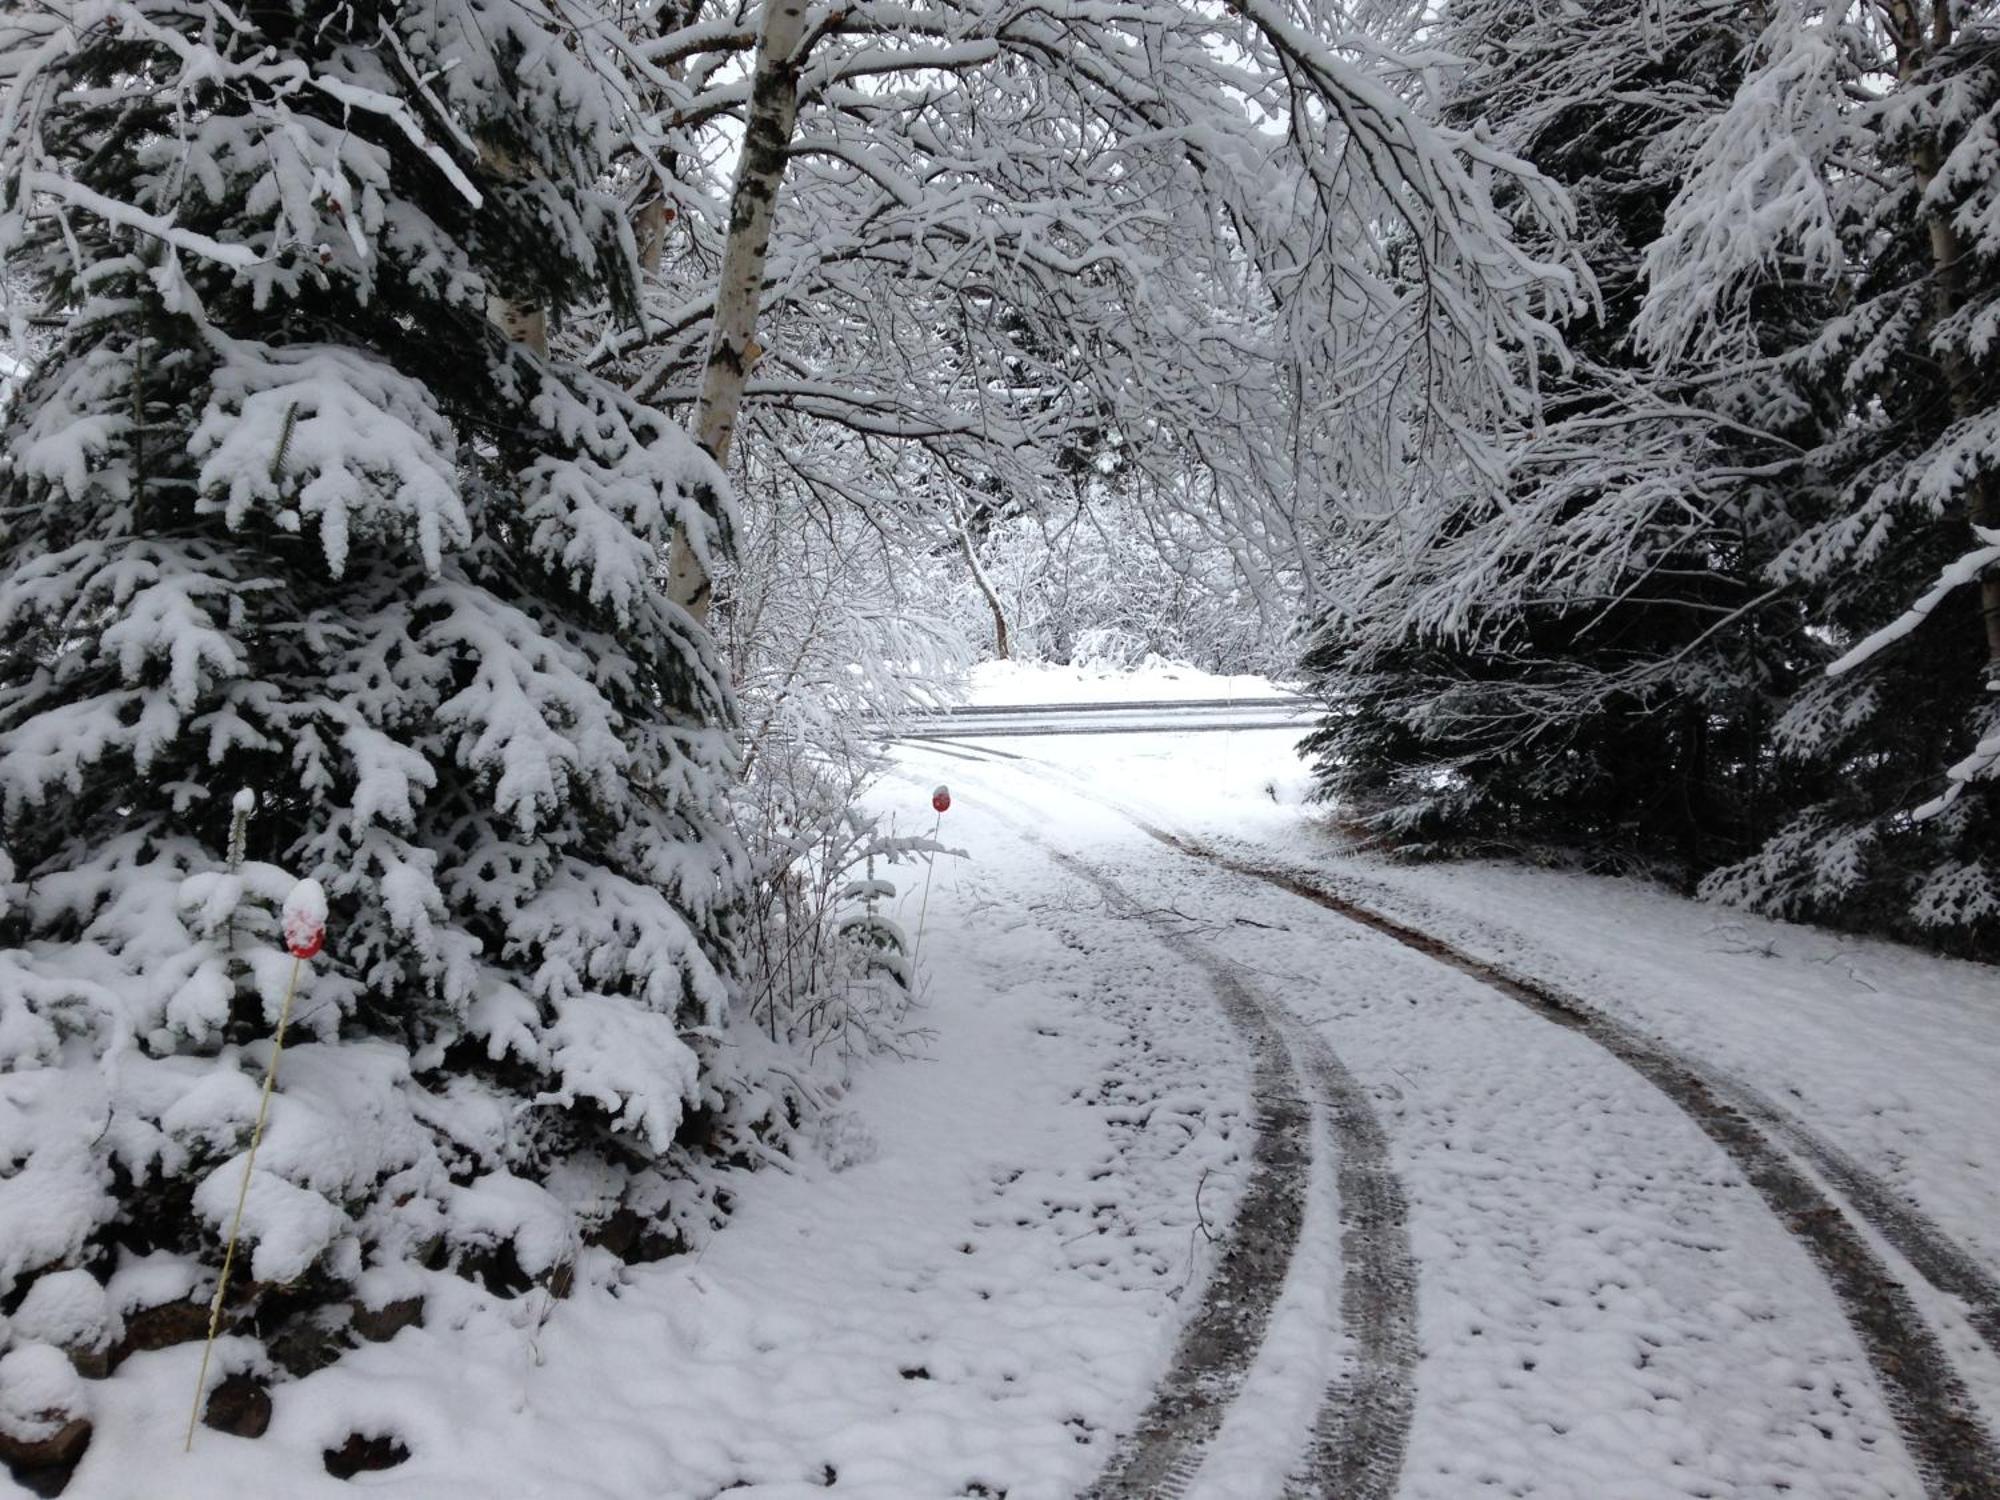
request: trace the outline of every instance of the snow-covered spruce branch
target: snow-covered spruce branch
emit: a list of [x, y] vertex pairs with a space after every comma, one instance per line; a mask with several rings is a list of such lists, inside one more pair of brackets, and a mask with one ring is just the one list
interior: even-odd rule
[[[715, 1206], [679, 1136], [692, 1109], [724, 1151], [786, 1136], [792, 1095], [743, 1078], [724, 1047], [736, 954], [730, 930], [750, 865], [727, 815], [734, 705], [714, 641], [656, 588], [657, 561], [676, 533], [715, 553], [731, 514], [723, 476], [674, 422], [585, 371], [508, 339], [488, 319], [493, 298], [546, 311], [633, 306], [633, 241], [616, 184], [631, 91], [570, 28], [576, 8], [491, 0], [244, 11], [204, 0], [43, 5], [0, 26], [7, 289], [60, 319], [6, 412], [0, 509], [0, 804], [8, 886], [0, 990], [0, 1077], [22, 1134], [8, 1189], [34, 1193], [38, 1212], [0, 1212], [0, 1297], [81, 1263], [116, 1268], [128, 1250], [212, 1246], [246, 1177], [241, 1147], [257, 1110], [252, 1047], [283, 995], [271, 900], [297, 875], [326, 887], [338, 936], [302, 1000], [242, 1219], [250, 1270], [221, 1312], [233, 1336], [270, 1341], [385, 1282], [420, 1300], [430, 1278], [464, 1274], [503, 1294], [568, 1277], [576, 1245], [628, 1220], [657, 1253], [708, 1232]], [[168, 1310], [200, 1285], [198, 1262], [174, 1249], [155, 1258]], [[260, 794], [248, 849], [230, 847], [229, 798], [242, 785]]]
[[1903, 614], [1861, 640], [1827, 666], [1828, 675], [1838, 675], [1852, 670], [1877, 657], [1888, 647], [1911, 636], [1927, 620], [1940, 603], [1960, 589], [1974, 583], [2000, 563], [2000, 530], [1975, 527], [1975, 533], [1984, 544], [1947, 565], [1932, 587], [1916, 599]]
[[42, 194], [101, 219], [108, 224], [138, 232], [181, 251], [232, 269], [248, 269], [264, 258], [255, 248], [239, 243], [226, 243], [176, 225], [169, 219], [109, 197], [49, 171], [31, 170], [20, 173], [17, 180], [22, 194]]

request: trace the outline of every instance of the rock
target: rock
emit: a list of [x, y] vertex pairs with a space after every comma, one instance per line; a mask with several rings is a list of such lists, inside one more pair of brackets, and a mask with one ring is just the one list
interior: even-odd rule
[[573, 1293], [575, 1282], [575, 1267], [572, 1261], [563, 1261], [550, 1268], [538, 1280], [553, 1299], [560, 1300], [566, 1299]]
[[0, 1358], [0, 1438], [24, 1444], [46, 1441], [71, 1420], [88, 1414], [88, 1393], [63, 1351], [43, 1342], [19, 1345]]
[[209, 1428], [240, 1437], [253, 1439], [263, 1435], [272, 1420], [273, 1402], [266, 1385], [251, 1374], [239, 1372], [226, 1377], [211, 1392], [204, 1411], [203, 1421]]
[[535, 1280], [521, 1266], [512, 1241], [503, 1241], [498, 1244], [460, 1249], [452, 1266], [456, 1274], [481, 1286], [496, 1297], [510, 1298], [520, 1296], [535, 1285]]
[[0, 1359], [0, 1457], [17, 1481], [39, 1496], [59, 1493], [81, 1459], [93, 1433], [88, 1414], [88, 1393], [67, 1356], [53, 1345], [38, 1343], [19, 1346]]
[[132, 1311], [125, 1316], [123, 1336], [112, 1350], [111, 1363], [114, 1367], [132, 1354], [163, 1349], [180, 1343], [204, 1339], [208, 1330], [210, 1308], [203, 1302], [175, 1301]]
[[386, 1470], [407, 1461], [411, 1454], [400, 1440], [390, 1435], [366, 1435], [354, 1431], [340, 1448], [323, 1450], [324, 1467], [331, 1476], [344, 1480], [364, 1471]]
[[13, 1319], [14, 1338], [37, 1341], [64, 1350], [81, 1375], [100, 1379], [109, 1373], [113, 1349], [123, 1329], [102, 1285], [87, 1271], [74, 1269], [46, 1272], [31, 1284]]
[[92, 1425], [87, 1419], [75, 1418], [65, 1424], [50, 1438], [39, 1444], [22, 1446], [0, 1434], [0, 1459], [20, 1486], [36, 1496], [51, 1497], [61, 1494], [84, 1455], [92, 1435]]
[[92, 1434], [92, 1424], [86, 1417], [72, 1417], [53, 1428], [48, 1436], [37, 1440], [23, 1440], [0, 1431], [0, 1455], [10, 1468], [31, 1470], [66, 1466], [72, 1468], [80, 1458]]
[[627, 1260], [638, 1239], [643, 1222], [638, 1214], [628, 1207], [620, 1206], [585, 1233], [586, 1242], [602, 1247], [621, 1260]]
[[270, 1357], [292, 1376], [300, 1378], [332, 1365], [351, 1346], [351, 1309], [343, 1304], [318, 1309], [289, 1317], [265, 1340]]
[[680, 1253], [685, 1247], [678, 1235], [655, 1219], [648, 1218], [628, 1206], [619, 1206], [587, 1237], [590, 1242], [602, 1247], [628, 1265], [656, 1262]]
[[353, 1304], [352, 1330], [362, 1338], [374, 1342], [387, 1342], [405, 1328], [421, 1324], [424, 1310], [424, 1298], [419, 1295], [394, 1299], [376, 1307], [369, 1307], [358, 1301]]

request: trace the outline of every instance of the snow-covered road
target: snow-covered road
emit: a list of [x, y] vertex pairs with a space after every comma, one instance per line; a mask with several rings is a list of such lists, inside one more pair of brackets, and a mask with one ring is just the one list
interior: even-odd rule
[[[1101, 753], [1061, 767], [1013, 748], [958, 756], [957, 776], [1054, 839], [1073, 840], [1155, 926], [1165, 913], [1212, 955], [1297, 1013], [1341, 1056], [1385, 1121], [1415, 1243], [1420, 1359], [1400, 1486], [1383, 1494], [1690, 1495], [1946, 1495], [1994, 1493], [1992, 1357], [1973, 1328], [1995, 1309], [1939, 1293], [1882, 1241], [1864, 1211], [1819, 1180], [1811, 1159], [1710, 1093], [1704, 1065], [1607, 1018], [1608, 1034], [1341, 914], [1149, 838], [1130, 821], [1135, 769]], [[1270, 1462], [1289, 1463], [1293, 1493], [1351, 1493], [1340, 1443], [1280, 1437], [1260, 1410], [1261, 1446], [1227, 1443], [1234, 1412], [1184, 1494], [1278, 1494]], [[1321, 1360], [1333, 1383], [1318, 1420], [1338, 1438], [1352, 1328], [1340, 1326]], [[1171, 766], [1162, 780], [1185, 797], [1200, 784], [1184, 742], [1140, 753]], [[1171, 819], [1176, 799], [1154, 796], [1140, 818]]]
[[699, 1255], [633, 1268], [587, 1253], [568, 1301], [478, 1293], [279, 1392], [272, 1432], [256, 1443], [208, 1433], [181, 1458], [190, 1346], [135, 1356], [112, 1382], [71, 1497], [339, 1496], [318, 1455], [359, 1425], [399, 1434], [411, 1459], [358, 1482], [399, 1497], [797, 1500], [804, 1495], [1215, 1500], [1466, 1500], [1491, 1494], [1562, 1500], [1959, 1500], [2000, 1495], [2000, 1294], [2000, 1000], [1991, 970], [1717, 912], [1643, 885], [1489, 866], [1413, 869], [1367, 861], [1329, 839], [1297, 803], [1301, 772], [1285, 730], [904, 745], [877, 805], [928, 833], [932, 785], [955, 791], [923, 940], [925, 1045], [910, 1058], [862, 1065], [815, 1162], [749, 1179], [730, 1225]]
[[1296, 695], [1267, 694], [1231, 698], [1138, 700], [1109, 704], [1083, 702], [1024, 705], [969, 704], [916, 718], [897, 737], [903, 740], [947, 743], [1021, 737], [1038, 739], [1084, 735], [1183, 733], [1288, 729], [1302, 736], [1313, 726], [1318, 710], [1312, 700]]

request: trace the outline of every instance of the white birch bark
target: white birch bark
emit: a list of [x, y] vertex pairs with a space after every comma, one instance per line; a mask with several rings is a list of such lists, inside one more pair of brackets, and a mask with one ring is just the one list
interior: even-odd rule
[[[800, 56], [806, 13], [805, 0], [766, 0], [757, 49], [753, 87], [732, 197], [728, 236], [717, 291], [713, 327], [693, 422], [695, 440], [725, 468], [747, 380], [759, 350], [754, 338], [777, 195], [783, 179], [796, 120]], [[711, 581], [684, 537], [676, 534], [669, 559], [669, 596], [700, 620], [708, 616]]]
[[488, 305], [488, 318], [514, 341], [525, 343], [539, 355], [548, 355], [548, 322], [546, 309], [538, 305], [514, 302], [500, 297], [490, 297]]
[[[547, 309], [539, 305], [515, 301], [495, 295], [488, 298], [488, 319], [511, 339], [526, 344], [538, 355], [546, 356], [549, 350]], [[516, 161], [498, 148], [489, 145], [482, 148], [483, 163], [490, 169], [507, 178], [518, 180], [527, 175]]]

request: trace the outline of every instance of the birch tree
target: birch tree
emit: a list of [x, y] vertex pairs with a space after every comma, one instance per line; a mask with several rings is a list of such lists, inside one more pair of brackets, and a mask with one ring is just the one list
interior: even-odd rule
[[[727, 391], [739, 381], [745, 405], [734, 445], [844, 457], [836, 469], [803, 477], [831, 503], [860, 507], [887, 531], [911, 510], [878, 476], [921, 471], [926, 516], [1041, 499], [1070, 492], [1063, 456], [1116, 435], [1127, 493], [1139, 504], [1199, 513], [1250, 568], [1303, 581], [1308, 534], [1332, 485], [1362, 486], [1415, 455], [1477, 445], [1478, 413], [1525, 406], [1533, 395], [1510, 351], [1552, 343], [1551, 314], [1581, 290], [1562, 249], [1562, 197], [1475, 132], [1438, 125], [1420, 107], [1431, 56], [1406, 17], [1365, 36], [1333, 10], [1292, 13], [1254, 3], [1214, 11], [1150, 0], [1140, 5], [848, 5], [784, 21], [791, 57], [768, 45], [778, 12], [682, 14], [631, 45], [655, 101], [656, 153], [683, 163], [742, 163], [725, 195], [720, 172], [677, 186], [645, 333], [602, 339], [590, 358], [644, 398], [698, 408], [700, 425], [727, 419]], [[765, 184], [775, 186], [750, 367], [743, 315]], [[1499, 192], [1541, 228], [1542, 253], [1526, 252], [1495, 204]], [[785, 99], [797, 106], [778, 181], [774, 149]], [[854, 444], [802, 442], [804, 427], [842, 429]]]

